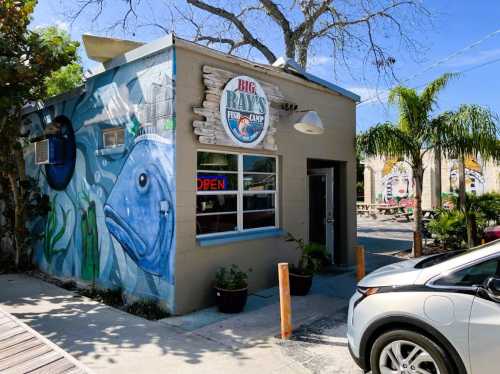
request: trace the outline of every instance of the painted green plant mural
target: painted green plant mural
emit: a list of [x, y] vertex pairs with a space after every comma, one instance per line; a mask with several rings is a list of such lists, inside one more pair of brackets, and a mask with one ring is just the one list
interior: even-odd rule
[[95, 201], [91, 201], [88, 194], [84, 191], [82, 201], [87, 208], [82, 208], [81, 221], [82, 247], [81, 277], [85, 280], [92, 281], [93, 284], [99, 275], [99, 251], [98, 236]]
[[[48, 215], [48, 218], [46, 226], [43, 252], [44, 250], [44, 255], [48, 263], [51, 264], [53, 258], [56, 254], [67, 251], [67, 247], [61, 247], [59, 243], [64, 235], [66, 228], [68, 212], [63, 209], [61, 205], [57, 204], [57, 195], [55, 195], [53, 199], [49, 204], [50, 208]], [[62, 224], [60, 224], [57, 212], [59, 210], [62, 214]]]

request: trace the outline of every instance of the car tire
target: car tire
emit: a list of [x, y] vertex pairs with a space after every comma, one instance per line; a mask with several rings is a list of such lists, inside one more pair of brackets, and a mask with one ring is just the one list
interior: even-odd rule
[[[416, 332], [407, 330], [393, 330], [383, 334], [377, 338], [372, 346], [370, 354], [370, 365], [373, 374], [382, 374], [381, 366], [389, 367], [396, 370], [396, 364], [405, 369], [408, 373], [412, 373], [411, 368], [415, 369], [415, 366], [423, 368], [429, 372], [434, 373], [445, 374], [451, 374], [454, 372], [448, 365], [449, 360], [444, 350], [437, 344], [425, 336]], [[411, 353], [416, 348], [415, 356], [410, 357]], [[418, 364], [414, 360], [419, 355]], [[399, 350], [400, 354], [393, 355]], [[426, 354], [430, 355], [430, 359]]]

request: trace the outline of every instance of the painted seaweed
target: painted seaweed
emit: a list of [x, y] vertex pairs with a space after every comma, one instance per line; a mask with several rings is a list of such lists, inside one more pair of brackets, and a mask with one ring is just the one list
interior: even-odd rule
[[[55, 195], [54, 198], [50, 204], [50, 210], [49, 210], [44, 239], [44, 247], [43, 249], [44, 255], [48, 263], [51, 264], [53, 257], [57, 254], [67, 251], [68, 247], [57, 247], [58, 243], [64, 235], [66, 227], [68, 212], [63, 209], [57, 202], [57, 195]], [[62, 214], [62, 225], [59, 225], [59, 222], [57, 213], [58, 207]]]
[[100, 272], [99, 255], [99, 248], [95, 201], [91, 201], [87, 193], [83, 193], [83, 199], [87, 206], [87, 209], [82, 209], [81, 222], [82, 246], [81, 276], [84, 280], [91, 281], [94, 283]]

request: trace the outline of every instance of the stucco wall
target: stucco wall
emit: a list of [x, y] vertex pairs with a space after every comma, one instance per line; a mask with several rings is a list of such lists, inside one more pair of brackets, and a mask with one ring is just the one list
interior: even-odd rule
[[249, 278], [250, 291], [276, 284], [276, 263], [280, 261], [295, 261], [298, 252], [281, 238], [272, 238], [237, 242], [221, 246], [201, 247], [197, 245], [195, 224], [196, 200], [196, 151], [200, 149], [214, 149], [241, 152], [246, 150], [239, 148], [200, 145], [193, 133], [192, 121], [199, 118], [193, 114], [193, 108], [201, 105], [204, 95], [204, 87], [202, 81], [202, 66], [208, 65], [250, 76], [262, 82], [268, 82], [279, 86], [287, 99], [298, 104], [300, 109], [312, 109], [317, 111], [325, 124], [325, 134], [318, 136], [301, 134], [294, 130], [289, 117], [282, 118], [278, 124], [276, 137], [278, 152], [260, 151], [255, 153], [279, 155], [280, 183], [280, 227], [302, 238], [307, 238], [306, 182], [308, 158], [347, 161], [346, 191], [346, 208], [342, 215], [347, 230], [339, 245], [349, 249], [343, 258], [345, 263], [352, 264], [356, 233], [355, 199], [356, 199], [354, 138], [355, 134], [355, 102], [311, 84], [302, 84], [298, 78], [284, 79], [227, 57], [222, 59], [191, 50], [178, 45], [176, 49], [177, 83], [176, 102], [177, 117], [176, 180], [177, 189], [176, 208], [177, 221], [176, 230], [177, 245], [176, 266], [176, 313], [184, 313], [209, 304], [213, 301], [211, 288], [216, 268], [235, 263], [243, 269], [253, 268]]

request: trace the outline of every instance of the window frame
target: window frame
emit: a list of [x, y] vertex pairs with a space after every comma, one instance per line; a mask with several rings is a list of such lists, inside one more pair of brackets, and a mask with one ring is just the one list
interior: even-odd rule
[[[112, 128], [108, 128], [102, 129], [102, 149], [116, 149], [116, 148], [124, 146], [126, 142], [126, 137], [125, 128], [121, 127], [110, 127]], [[114, 144], [112, 145], [106, 145], [106, 137], [109, 133], [113, 133], [114, 137]], [[118, 134], [119, 132], [123, 132], [123, 143], [118, 144]]]
[[[279, 160], [277, 155], [251, 152], [241, 152], [207, 149], [196, 149], [196, 155], [201, 152], [226, 154], [237, 155], [237, 171], [216, 171], [212, 170], [198, 169], [198, 165], [196, 160], [196, 179], [199, 173], [210, 173], [214, 174], [218, 173], [237, 174], [238, 186], [238, 190], [222, 191], [199, 191], [195, 190], [196, 197], [199, 195], [236, 195], [237, 203], [237, 210], [229, 212], [221, 212], [203, 213], [199, 214], [195, 212], [195, 220], [199, 216], [203, 216], [227, 214], [237, 214], [237, 229], [235, 230], [203, 234], [196, 234], [196, 238], [206, 238], [215, 237], [223, 235], [234, 235], [240, 233], [258, 232], [260, 231], [279, 228]], [[244, 156], [255, 156], [273, 158], [275, 161], [275, 169], [274, 173], [257, 172], [246, 172], [246, 174], [250, 174], [275, 175], [275, 190], [249, 191], [244, 191], [244, 177], [245, 171], [243, 169], [244, 164], [243, 161]], [[243, 222], [243, 213], [270, 212], [274, 210], [274, 225], [272, 226], [244, 229]], [[256, 195], [259, 194], [274, 194], [274, 209], [267, 209], [249, 210], [245, 211], [243, 208], [243, 200], [245, 195]]]
[[469, 262], [451, 269], [445, 274], [440, 274], [434, 277], [426, 283], [430, 288], [442, 289], [465, 290], [476, 290], [480, 287], [476, 286], [469, 286], [445, 285], [435, 284], [441, 279], [448, 276], [452, 273], [458, 272], [465, 269], [475, 266], [488, 261], [495, 260], [500, 261], [500, 256], [497, 254], [494, 254], [478, 259]]

